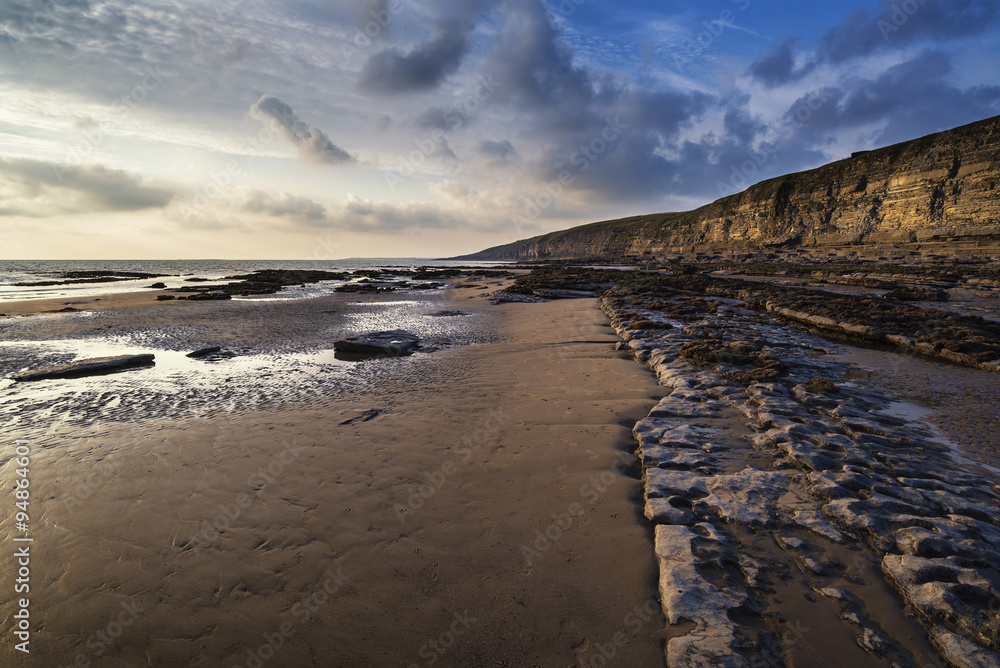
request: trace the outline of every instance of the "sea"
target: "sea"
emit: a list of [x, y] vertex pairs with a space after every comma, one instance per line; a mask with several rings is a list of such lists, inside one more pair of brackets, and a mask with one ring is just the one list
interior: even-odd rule
[[[423, 266], [446, 267], [471, 266], [487, 268], [505, 264], [500, 262], [474, 262], [419, 258], [349, 258], [334, 260], [42, 260], [0, 260], [0, 302], [64, 297], [68, 299], [91, 297], [103, 294], [147, 291], [152, 282], [164, 282], [168, 289], [190, 284], [192, 279], [199, 279], [198, 285], [210, 286], [214, 283], [226, 283], [225, 277], [267, 269], [345, 271], [371, 269], [415, 269]], [[138, 272], [164, 275], [158, 278], [48, 286], [19, 286], [18, 283], [35, 283], [57, 280], [60, 274], [72, 271], [97, 271]], [[285, 289], [279, 295], [263, 297], [273, 299], [290, 299], [320, 296], [332, 292], [341, 282], [325, 281], [320, 283]], [[258, 296], [238, 299], [262, 299]]]

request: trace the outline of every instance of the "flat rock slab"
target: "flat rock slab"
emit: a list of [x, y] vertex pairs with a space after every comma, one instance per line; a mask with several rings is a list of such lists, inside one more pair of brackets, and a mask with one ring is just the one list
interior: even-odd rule
[[411, 354], [418, 346], [420, 339], [415, 335], [404, 330], [392, 330], [365, 334], [334, 342], [334, 351], [356, 353], [366, 355], [402, 356]]
[[212, 346], [199, 349], [186, 354], [186, 357], [191, 358], [200, 358], [205, 357], [209, 355], [221, 352], [222, 348], [219, 346]]
[[125, 355], [86, 359], [23, 373], [10, 377], [16, 381], [33, 381], [52, 378], [69, 378], [103, 374], [126, 369], [148, 366], [154, 364], [154, 354], [141, 354], [139, 355]]

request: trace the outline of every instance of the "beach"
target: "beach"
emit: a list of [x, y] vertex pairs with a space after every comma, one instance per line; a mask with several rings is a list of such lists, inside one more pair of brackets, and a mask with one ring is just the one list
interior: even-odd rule
[[[719, 291], [727, 279], [701, 284], [664, 274], [583, 269], [453, 276], [435, 289], [301, 295], [215, 301], [157, 300], [158, 290], [87, 297], [67, 312], [54, 300], [4, 303], [23, 316], [0, 319], [2, 374], [103, 354], [155, 354], [155, 365], [95, 377], [0, 383], [5, 415], [4, 485], [31, 489], [25, 528], [13, 503], [0, 525], [31, 566], [8, 560], [0, 577], [31, 587], [1, 608], [10, 626], [28, 614], [30, 653], [7, 651], [12, 666], [606, 666], [773, 666], [989, 665], [999, 597], [995, 547], [1000, 453], [993, 438], [1000, 373], [849, 340], [803, 326], [803, 312], [783, 321], [774, 307], [754, 311], [754, 297], [698, 296], [696, 289]], [[420, 348], [411, 356], [356, 358], [332, 350], [342, 337], [403, 328], [420, 337]]]
[[[343, 390], [302, 397], [272, 408], [217, 410], [207, 417], [121, 419], [113, 410], [93, 420], [42, 427], [25, 411], [4, 438], [28, 439], [32, 454], [31, 655], [6, 650], [8, 665], [227, 665], [574, 665], [611, 652], [619, 665], [662, 665], [663, 620], [657, 600], [651, 528], [642, 517], [630, 426], [653, 406], [659, 390], [651, 374], [613, 350], [616, 338], [594, 300], [492, 306], [457, 289], [447, 292], [454, 308], [491, 312], [497, 340], [369, 364], [380, 368]], [[135, 310], [150, 322], [176, 317], [156, 303]], [[15, 609], [8, 599], [2, 612], [9, 621]], [[9, 481], [14, 475], [9, 459], [2, 470]], [[210, 309], [218, 304], [177, 306]]]

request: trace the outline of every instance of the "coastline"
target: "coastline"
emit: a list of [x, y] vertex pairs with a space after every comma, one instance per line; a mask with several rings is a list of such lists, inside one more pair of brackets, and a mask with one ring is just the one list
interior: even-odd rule
[[[326, 400], [322, 409], [247, 410], [230, 419], [150, 420], [128, 425], [97, 421], [90, 429], [65, 428], [35, 440], [34, 484], [40, 495], [32, 576], [40, 591], [32, 602], [37, 652], [20, 665], [56, 665], [83, 656], [99, 665], [241, 665], [274, 651], [273, 665], [428, 665], [433, 655], [452, 665], [586, 665], [603, 651], [630, 665], [663, 665], [662, 616], [651, 600], [657, 587], [650, 529], [640, 514], [638, 468], [622, 463], [634, 458], [630, 426], [650, 409], [659, 390], [651, 374], [612, 350], [617, 340], [593, 299], [489, 307], [501, 315], [500, 341], [438, 350], [425, 358], [438, 373], [394, 375], [390, 368], [363, 393]], [[126, 605], [139, 612], [112, 642], [92, 641], [122, 614]], [[457, 308], [486, 300], [452, 289], [449, 296]]]

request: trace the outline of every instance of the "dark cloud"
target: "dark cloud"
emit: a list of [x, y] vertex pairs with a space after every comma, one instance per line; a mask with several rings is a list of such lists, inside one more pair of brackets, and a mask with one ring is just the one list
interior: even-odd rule
[[415, 121], [418, 127], [426, 129], [436, 129], [446, 131], [452, 131], [457, 130], [470, 124], [473, 117], [458, 105], [446, 110], [438, 107], [431, 107], [420, 114]]
[[98, 211], [133, 211], [164, 207], [176, 196], [172, 190], [153, 185], [135, 175], [98, 165], [79, 166], [28, 159], [0, 159], [0, 182], [6, 195], [0, 207], [0, 215], [15, 215], [35, 217], [45, 217], [67, 213], [86, 213]]
[[561, 127], [577, 126], [593, 121], [589, 112], [598, 95], [589, 72], [573, 64], [572, 55], [560, 42], [557, 31], [551, 22], [545, 4], [540, 0], [505, 0], [501, 6], [505, 21], [491, 58], [490, 66], [492, 75], [500, 84], [496, 93], [497, 99], [527, 111], [548, 112], [557, 116]]
[[262, 213], [272, 217], [290, 217], [305, 221], [322, 222], [327, 221], [327, 210], [325, 206], [308, 198], [283, 192], [278, 198], [273, 197], [262, 191], [253, 191], [243, 205], [244, 210], [253, 213]]
[[912, 59], [890, 68], [875, 78], [848, 77], [839, 85], [813, 92], [794, 103], [785, 117], [786, 124], [794, 124], [810, 107], [810, 100], [822, 100], [822, 104], [811, 103], [817, 109], [809, 109], [808, 137], [802, 137], [818, 143], [825, 136], [832, 137], [845, 130], [871, 124], [885, 123], [885, 127], [875, 139], [876, 144], [881, 146], [911, 139], [992, 116], [1000, 112], [1000, 86], [983, 86], [962, 90], [946, 81], [952, 69], [948, 56], [938, 51], [926, 51]]
[[500, 168], [512, 165], [517, 162], [519, 155], [515, 148], [510, 141], [506, 140], [495, 141], [493, 140], [486, 140], [479, 143], [476, 147], [476, 153], [483, 165], [491, 169]]
[[749, 96], [740, 96], [739, 98], [730, 102], [723, 119], [725, 134], [743, 144], [752, 144], [755, 138], [766, 131], [767, 127], [760, 119], [752, 116], [748, 110]]
[[794, 62], [795, 58], [791, 42], [786, 42], [751, 65], [749, 71], [751, 75], [766, 86], [772, 87], [781, 85], [799, 77], [804, 71], [794, 71]]
[[443, 19], [432, 27], [431, 34], [427, 41], [405, 53], [395, 48], [386, 49], [370, 57], [362, 70], [359, 85], [363, 90], [381, 94], [407, 93], [428, 90], [437, 87], [446, 77], [457, 70], [468, 48], [467, 37], [474, 25], [468, 20]]
[[863, 8], [854, 10], [839, 24], [827, 29], [814, 56], [798, 68], [794, 68], [795, 56], [792, 43], [788, 42], [765, 54], [750, 66], [749, 73], [766, 86], [772, 87], [799, 80], [823, 63], [837, 65], [854, 58], [865, 57], [880, 50], [896, 49], [914, 44], [974, 38], [1000, 23], [1000, 4], [994, 0], [950, 0], [946, 2], [935, 0], [881, 0], [876, 12]]
[[822, 60], [838, 63], [854, 57], [865, 56], [884, 46], [900, 46], [923, 39], [961, 39], [981, 34], [1000, 19], [1000, 5], [994, 0], [929, 0], [904, 2], [900, 0], [881, 0], [878, 12], [873, 14], [864, 9], [854, 10], [842, 24], [830, 28], [824, 36], [819, 55]]
[[[276, 96], [266, 94], [250, 107], [250, 115], [275, 129], [297, 149], [302, 158], [309, 161], [331, 164], [354, 162], [355, 158], [345, 151], [332, 143], [327, 135], [320, 129], [303, 122], [289, 105]], [[277, 124], [269, 123], [277, 120]]]
[[253, 191], [241, 207], [248, 213], [256, 213], [287, 220], [296, 225], [308, 228], [336, 228], [351, 231], [381, 233], [412, 229], [432, 229], [453, 228], [461, 226], [466, 222], [453, 213], [435, 204], [418, 202], [395, 204], [359, 198], [352, 194], [340, 205], [328, 205], [300, 196], [284, 193], [276, 197], [262, 191]]

